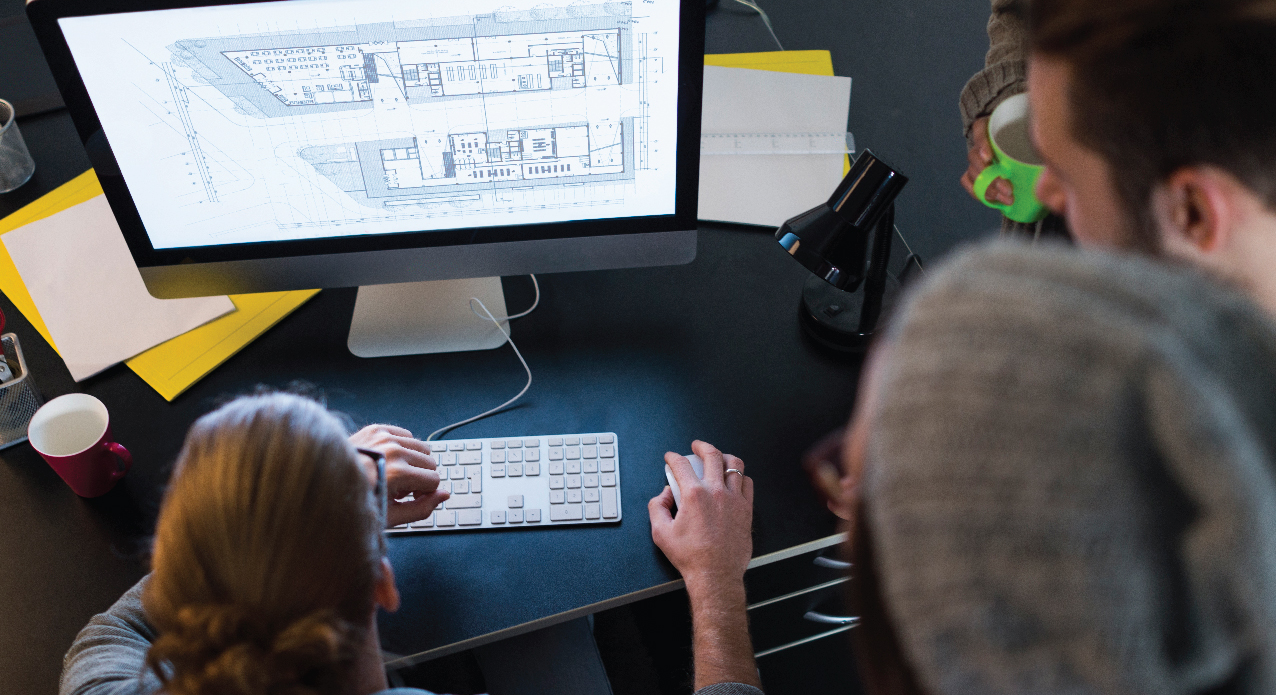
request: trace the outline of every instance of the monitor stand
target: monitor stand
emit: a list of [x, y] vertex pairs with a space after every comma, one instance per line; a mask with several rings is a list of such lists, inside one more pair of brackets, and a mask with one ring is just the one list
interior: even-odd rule
[[[495, 318], [502, 319], [507, 313], [500, 277], [434, 281], [365, 286], [359, 288], [348, 341], [349, 351], [362, 358], [493, 349], [505, 344], [505, 337], [475, 303], [473, 312], [470, 307], [471, 296], [480, 299]], [[508, 322], [501, 320], [501, 325], [508, 332]]]

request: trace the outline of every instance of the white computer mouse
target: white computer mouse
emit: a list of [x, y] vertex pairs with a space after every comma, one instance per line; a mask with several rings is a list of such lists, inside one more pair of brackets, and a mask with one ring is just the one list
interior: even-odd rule
[[[668, 464], [665, 464], [665, 472], [668, 483], [672, 491], [676, 505], [680, 505], [680, 493], [678, 484]], [[695, 454], [684, 455], [689, 461], [697, 477], [703, 480], [704, 470], [704, 465], [701, 459]]]

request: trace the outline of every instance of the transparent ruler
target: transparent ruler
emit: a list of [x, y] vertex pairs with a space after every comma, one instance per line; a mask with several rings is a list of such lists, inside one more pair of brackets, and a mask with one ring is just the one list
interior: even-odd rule
[[759, 133], [701, 134], [701, 156], [730, 155], [782, 155], [855, 154], [855, 141], [853, 135], [848, 133]]

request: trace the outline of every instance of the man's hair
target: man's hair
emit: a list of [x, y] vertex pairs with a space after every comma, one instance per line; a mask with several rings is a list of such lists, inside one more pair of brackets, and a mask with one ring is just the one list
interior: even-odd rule
[[1150, 212], [1150, 197], [1157, 184], [1184, 166], [1210, 165], [1230, 173], [1276, 210], [1276, 0], [1031, 0], [1029, 14], [1031, 50], [1040, 55], [1063, 60], [1071, 69], [1072, 134], [1079, 142], [1100, 154], [1112, 169], [1115, 184], [1133, 219], [1136, 244], [1155, 247], [1156, 228]]

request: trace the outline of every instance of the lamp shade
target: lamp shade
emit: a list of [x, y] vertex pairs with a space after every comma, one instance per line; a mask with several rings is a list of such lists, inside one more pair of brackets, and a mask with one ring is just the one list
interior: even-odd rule
[[855, 292], [865, 277], [869, 242], [874, 229], [907, 182], [907, 178], [866, 150], [861, 154], [827, 203], [789, 219], [777, 231], [775, 237], [790, 255], [813, 273], [838, 289]]

